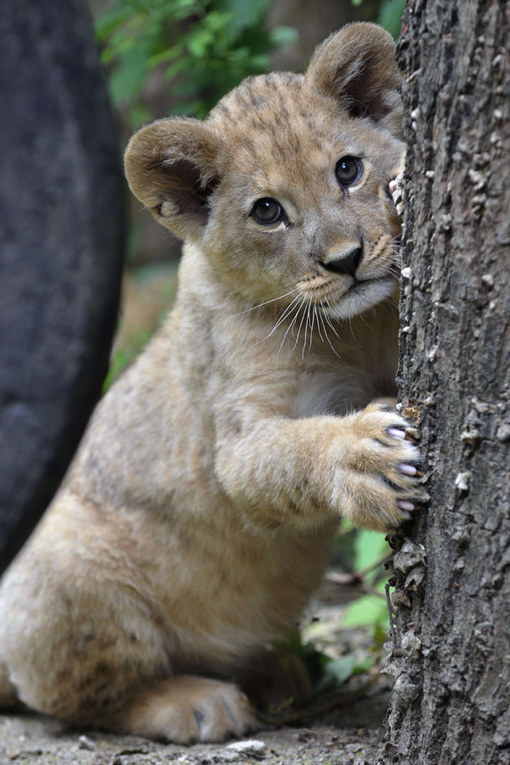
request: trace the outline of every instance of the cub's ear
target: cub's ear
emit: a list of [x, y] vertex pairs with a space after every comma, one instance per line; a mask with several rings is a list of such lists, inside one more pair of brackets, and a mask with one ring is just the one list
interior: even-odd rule
[[371, 23], [355, 23], [346, 26], [326, 39], [314, 52], [305, 76], [309, 85], [320, 92], [339, 100], [352, 117], [366, 117], [386, 128], [396, 135], [400, 135], [401, 101], [398, 89], [402, 78], [395, 61], [395, 45], [391, 35], [379, 26]]
[[206, 123], [191, 119], [176, 118], [159, 120], [141, 129], [131, 139], [125, 152], [125, 169], [129, 185], [134, 195], [149, 208], [158, 221], [182, 239], [196, 239], [200, 237], [209, 215], [208, 199], [218, 182], [218, 156], [220, 149], [220, 138]]

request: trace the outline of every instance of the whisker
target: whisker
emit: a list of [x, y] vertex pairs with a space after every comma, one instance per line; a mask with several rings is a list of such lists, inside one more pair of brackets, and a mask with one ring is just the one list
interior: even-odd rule
[[308, 351], [311, 347], [312, 337], [312, 326], [310, 320], [310, 316], [312, 304], [309, 300], [307, 303], [305, 330], [304, 340], [301, 357], [304, 359], [304, 354], [306, 349], [307, 341], [307, 334], [308, 328], [310, 328], [309, 339], [308, 343], [309, 345]]
[[293, 299], [289, 305], [287, 306], [282, 314], [278, 319], [276, 323], [271, 331], [266, 337], [271, 337], [276, 330], [281, 324], [289, 315], [291, 313], [295, 303], [298, 301], [301, 295], [297, 294]]
[[320, 318], [323, 327], [324, 333], [325, 338], [334, 354], [339, 358], [342, 358], [337, 352], [332, 343], [327, 332], [327, 328], [325, 322], [326, 315], [319, 306], [318, 313], [318, 318]]
[[[306, 309], [305, 309], [299, 325], [296, 339], [293, 347], [289, 355], [289, 359], [296, 347], [299, 340], [302, 325], [305, 317], [306, 311]], [[303, 295], [303, 300], [300, 306], [300, 307], [299, 311], [302, 307], [304, 307], [306, 301], [306, 297], [304, 296]]]
[[387, 303], [388, 304], [394, 308], [398, 309], [398, 301], [397, 301], [393, 298], [390, 296], [385, 298], [384, 298], [383, 302]]
[[373, 326], [370, 325], [367, 321], [364, 315], [364, 312], [362, 312], [357, 314], [358, 317], [364, 324], [369, 330], [373, 331]]
[[351, 336], [354, 342], [356, 342], [356, 340], [354, 332], [352, 325], [352, 317], [350, 316], [349, 315], [348, 319]]
[[305, 348], [307, 343], [308, 321], [308, 315], [310, 308], [310, 304], [308, 301], [307, 307], [304, 313], [306, 317], [304, 333], [304, 340], [301, 355], [302, 360], [304, 357]]
[[[330, 318], [328, 314], [324, 312], [323, 315], [327, 322], [330, 327], [336, 336], [336, 337], [340, 339], [338, 334], [335, 328], [332, 323]], [[329, 309], [332, 310], [331, 305], [327, 297], [325, 297], [325, 299]]]
[[296, 287], [284, 294], [269, 300], [263, 302], [254, 306], [237, 313], [233, 316], [241, 315], [259, 308], [270, 303], [280, 300], [292, 294], [299, 289]]
[[300, 309], [302, 305], [304, 300], [304, 296], [302, 296], [302, 302], [295, 307], [295, 313], [284, 335], [279, 348], [277, 355], [277, 361], [278, 361], [280, 353], [287, 337], [289, 333], [293, 327], [299, 315]]
[[[312, 340], [314, 327], [315, 315], [315, 305], [314, 303], [310, 303], [309, 310], [309, 318], [311, 319], [310, 324], [310, 333], [309, 346], [308, 350], [310, 351], [312, 346]], [[313, 307], [313, 312], [312, 310]]]
[[315, 318], [316, 316], [317, 322], [317, 326], [319, 337], [323, 343], [324, 339], [321, 332], [321, 327], [320, 325], [318, 312], [316, 304], [314, 302], [313, 311]]

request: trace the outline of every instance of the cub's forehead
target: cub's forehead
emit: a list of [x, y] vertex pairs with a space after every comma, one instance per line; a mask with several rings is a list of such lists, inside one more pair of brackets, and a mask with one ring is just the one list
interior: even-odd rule
[[302, 75], [287, 73], [275, 73], [266, 75], [249, 78], [223, 98], [211, 113], [209, 121], [221, 135], [224, 148], [225, 161], [236, 161], [240, 163], [244, 172], [260, 174], [264, 169], [289, 163], [295, 167], [297, 163], [328, 164], [333, 156], [340, 155], [355, 138], [355, 131], [350, 118], [335, 100], [319, 93], [309, 87]]

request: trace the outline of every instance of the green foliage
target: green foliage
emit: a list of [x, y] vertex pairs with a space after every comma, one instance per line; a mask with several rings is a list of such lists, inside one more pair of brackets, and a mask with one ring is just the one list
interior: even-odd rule
[[318, 649], [313, 642], [303, 640], [301, 633], [296, 627], [285, 643], [281, 643], [276, 646], [280, 651], [297, 656], [305, 666], [312, 683], [314, 693], [321, 693], [329, 690], [344, 683], [353, 676], [369, 670], [373, 664], [372, 658], [368, 656], [361, 656], [353, 654], [348, 654], [334, 659], [326, 653]]
[[[400, 34], [401, 20], [405, 4], [405, 0], [380, 0], [377, 15], [376, 21], [388, 31], [389, 31], [396, 40]], [[352, 6], [361, 6], [365, 0], [351, 0]]]
[[372, 668], [373, 663], [370, 657], [365, 657], [361, 659], [352, 653], [335, 659], [330, 659], [324, 663], [323, 674], [320, 681], [315, 688], [315, 692], [323, 692], [335, 687], [341, 685], [354, 676], [368, 671]]
[[343, 628], [352, 627], [364, 626], [371, 627], [375, 631], [383, 625], [387, 624], [388, 619], [387, 604], [382, 598], [375, 594], [371, 595], [365, 595], [351, 604], [342, 622]]
[[383, 0], [380, 7], [377, 19], [378, 23], [380, 24], [391, 33], [395, 40], [397, 40], [400, 34], [402, 16], [405, 4], [405, 0]]
[[297, 37], [296, 30], [281, 26], [267, 32], [264, 26], [269, 0], [149, 0], [115, 0], [113, 7], [99, 18], [96, 24], [96, 37], [102, 49], [102, 58], [110, 73], [109, 79], [112, 98], [115, 104], [127, 108], [132, 126], [151, 117], [140, 98], [142, 87], [151, 71], [159, 67], [168, 83], [175, 102], [172, 112], [203, 117], [220, 98], [246, 76], [268, 71], [270, 50], [289, 43]]
[[361, 530], [356, 533], [354, 544], [354, 570], [357, 572], [369, 569], [365, 575], [365, 582], [374, 589], [374, 594], [366, 594], [353, 602], [349, 607], [342, 622], [344, 628], [350, 627], [367, 626], [375, 633], [381, 629], [386, 630], [388, 625], [388, 616], [386, 600], [381, 597], [384, 592], [384, 581], [378, 581], [382, 568], [376, 564], [389, 552], [389, 548], [382, 534], [365, 530]]
[[[306, 627], [302, 634], [296, 629], [285, 643], [278, 646], [280, 650], [298, 656], [307, 668], [315, 693], [323, 693], [343, 684], [354, 675], [369, 672], [381, 659], [381, 652], [388, 635], [388, 616], [386, 599], [384, 593], [387, 576], [382, 564], [391, 552], [383, 534], [364, 530], [355, 530], [349, 522], [344, 522], [340, 540], [348, 539], [353, 552], [352, 563], [353, 571], [362, 578], [358, 597], [332, 621], [318, 621]], [[337, 649], [353, 643], [353, 634], [359, 635], [349, 653], [338, 656]], [[359, 638], [363, 633], [369, 636], [368, 640]]]

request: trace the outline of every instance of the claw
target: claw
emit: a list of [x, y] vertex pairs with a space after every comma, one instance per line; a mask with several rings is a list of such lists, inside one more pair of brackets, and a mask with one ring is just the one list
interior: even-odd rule
[[405, 435], [405, 439], [408, 440], [415, 442], [419, 442], [420, 440], [420, 432], [417, 428], [413, 427], [408, 427], [410, 428], [406, 428]]
[[416, 477], [418, 472], [415, 466], [409, 464], [403, 463], [401, 463], [399, 467], [400, 472], [405, 475], [414, 477], [415, 475]]

